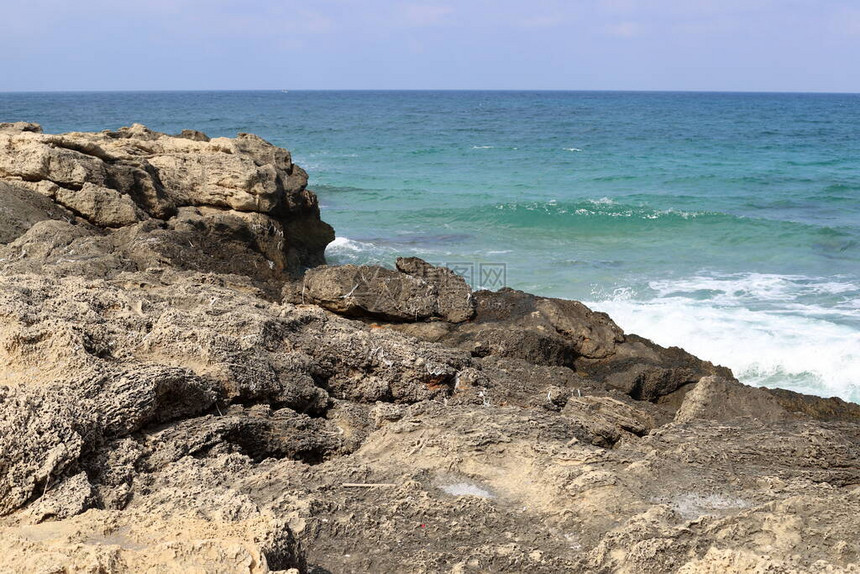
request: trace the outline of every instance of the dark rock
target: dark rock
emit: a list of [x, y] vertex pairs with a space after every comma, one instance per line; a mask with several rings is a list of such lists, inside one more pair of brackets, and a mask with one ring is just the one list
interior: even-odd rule
[[496, 355], [522, 359], [536, 364], [572, 366], [578, 357], [603, 358], [614, 353], [616, 344], [624, 340], [622, 331], [605, 314], [593, 312], [579, 302], [539, 297], [506, 288], [497, 292], [481, 291], [474, 294], [477, 304], [475, 320], [451, 330], [451, 334], [441, 340], [468, 350], [477, 356]]
[[839, 421], [860, 422], [860, 405], [847, 402], [837, 397], [825, 398], [803, 394], [784, 389], [767, 388], [762, 390], [772, 395], [781, 406], [789, 412], [798, 415], [824, 421]]
[[205, 133], [195, 130], [185, 129], [180, 132], [177, 136], [183, 138], [195, 141], [207, 142], [211, 140]]
[[75, 217], [72, 213], [58, 205], [48, 198], [34, 191], [0, 181], [0, 244], [9, 243], [19, 237], [33, 226], [37, 222], [47, 220], [64, 220], [70, 223], [75, 222]]
[[307, 564], [301, 543], [296, 537], [286, 521], [280, 520], [272, 523], [268, 531], [256, 541], [261, 545], [261, 551], [266, 558], [268, 567], [273, 571], [287, 571], [294, 568], [301, 574], [305, 574], [307, 570]]
[[348, 453], [343, 437], [336, 427], [323, 418], [313, 418], [289, 409], [274, 410], [262, 405], [247, 407], [233, 405], [222, 412], [185, 420], [148, 434], [148, 451], [137, 464], [153, 470], [190, 455], [196, 458], [221, 455], [230, 452], [238, 452], [258, 462], [268, 458], [285, 458], [311, 464], [318, 464], [335, 455]]
[[734, 379], [730, 370], [699, 359], [677, 347], [664, 348], [636, 335], [626, 335], [623, 343], [616, 346], [614, 354], [602, 360], [583, 358], [577, 359], [575, 367], [578, 371], [589, 376], [640, 400], [665, 402], [678, 407], [686, 391], [703, 377], [711, 375]]
[[48, 491], [28, 510], [36, 522], [42, 522], [49, 519], [60, 520], [74, 516], [94, 506], [95, 498], [92, 486], [89, 481], [86, 473], [82, 472], [64, 480], [58, 485]]

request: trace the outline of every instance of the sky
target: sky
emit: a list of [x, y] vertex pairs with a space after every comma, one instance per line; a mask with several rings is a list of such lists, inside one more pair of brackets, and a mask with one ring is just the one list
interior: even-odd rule
[[89, 90], [330, 89], [672, 90], [860, 92], [860, 0], [462, 0], [452, 1], [316, 0], [0, 0], [0, 91]]

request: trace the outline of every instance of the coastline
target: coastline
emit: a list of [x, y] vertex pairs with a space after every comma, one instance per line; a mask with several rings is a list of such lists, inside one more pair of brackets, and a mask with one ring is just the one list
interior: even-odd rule
[[48, 131], [97, 131], [138, 122], [174, 134], [191, 124], [215, 137], [247, 130], [294, 152], [297, 163], [308, 169], [329, 223], [361, 248], [342, 258], [333, 253], [331, 261], [391, 265], [397, 255], [418, 257], [434, 263], [506, 263], [510, 287], [545, 296], [576, 299], [611, 313], [621, 326], [666, 346], [678, 345], [730, 367], [741, 381], [852, 401], [860, 401], [860, 314], [860, 241], [857, 148], [851, 127], [858, 122], [856, 96], [614, 93], [513, 93], [375, 92], [289, 92], [219, 92], [75, 95], [5, 95], [0, 103], [5, 119], [39, 119]]
[[170, 137], [139, 126], [95, 134], [43, 134], [35, 124], [0, 125], [0, 188], [4, 236], [0, 238], [0, 341], [0, 453], [0, 535], [10, 550], [0, 561], [10, 572], [68, 565], [123, 573], [155, 564], [170, 572], [196, 565], [207, 571], [392, 572], [564, 571], [617, 572], [738, 572], [758, 569], [854, 571], [860, 552], [860, 405], [741, 385], [726, 368], [623, 331], [609, 316], [578, 303], [508, 290], [474, 292], [459, 275], [416, 258], [398, 258], [393, 269], [364, 265], [324, 266], [324, 250], [335, 234], [323, 221], [306, 173], [287, 152], [253, 135], [211, 139], [197, 130]]

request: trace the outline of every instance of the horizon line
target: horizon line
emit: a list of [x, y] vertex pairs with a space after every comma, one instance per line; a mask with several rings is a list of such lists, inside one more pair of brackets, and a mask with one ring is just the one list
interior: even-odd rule
[[220, 88], [216, 89], [62, 89], [40, 90], [0, 90], [1, 95], [28, 94], [71, 94], [148, 93], [250, 93], [277, 92], [281, 93], [302, 92], [430, 92], [487, 92], [510, 93], [620, 93], [685, 94], [755, 94], [766, 95], [770, 94], [797, 95], [860, 95], [860, 92], [844, 91], [816, 91], [772, 90], [724, 90], [702, 89], [539, 89], [517, 88], [311, 88], [293, 89], [263, 88], [247, 89]]

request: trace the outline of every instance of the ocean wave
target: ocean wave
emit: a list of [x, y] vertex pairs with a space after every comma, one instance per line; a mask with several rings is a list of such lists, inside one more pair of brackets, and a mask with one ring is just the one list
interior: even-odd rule
[[364, 249], [374, 247], [369, 243], [363, 243], [344, 237], [337, 237], [328, 245], [327, 250], [338, 251], [347, 251], [354, 252], [361, 251]]
[[326, 248], [325, 254], [327, 262], [331, 264], [373, 264], [390, 265], [395, 258], [394, 251], [389, 247], [368, 241], [360, 241], [340, 236], [334, 239]]
[[847, 279], [843, 280], [836, 278], [821, 279], [798, 275], [788, 275], [757, 273], [740, 273], [717, 276], [704, 275], [674, 280], [650, 281], [649, 286], [659, 298], [678, 297], [691, 298], [693, 294], [705, 292], [713, 294], [709, 297], [713, 302], [725, 305], [746, 304], [751, 301], [791, 302], [806, 296], [837, 295], [860, 295], [860, 286]]
[[451, 245], [456, 246], [473, 236], [466, 234], [416, 234], [412, 233], [385, 237], [378, 237], [367, 239], [354, 239], [342, 236], [336, 237], [326, 248], [325, 255], [328, 263], [338, 265], [347, 264], [392, 266], [397, 258], [403, 256], [419, 256], [434, 264], [449, 260], [455, 252], [451, 250]]
[[843, 200], [856, 200], [855, 194], [856, 194], [860, 185], [855, 184], [835, 183], [829, 185], [822, 190], [825, 195], [816, 195], [811, 197], [810, 199], [817, 200], [823, 199], [828, 200], [845, 201]]
[[[678, 233], [692, 233], [690, 240], [706, 246], [719, 244], [731, 250], [746, 245], [775, 252], [780, 248], [794, 250], [803, 247], [813, 252], [816, 257], [832, 259], [835, 265], [848, 261], [860, 261], [860, 234], [854, 228], [756, 217], [719, 211], [692, 210], [679, 207], [658, 207], [621, 198], [608, 201], [593, 198], [570, 201], [510, 201], [491, 205], [473, 206], [467, 209], [445, 209], [434, 207], [420, 211], [422, 218], [443, 220], [456, 225], [468, 225], [481, 228], [528, 229], [545, 236], [558, 232], [569, 238], [571, 234], [606, 237], [627, 234], [647, 235], [649, 242], [660, 238], [670, 241]], [[622, 235], [630, 241], [633, 235]], [[709, 244], [705, 239], [706, 234], [711, 239]]]
[[860, 285], [843, 278], [816, 278], [751, 273], [725, 276], [698, 276], [672, 281], [653, 281], [639, 290], [629, 287], [620, 287], [608, 292], [595, 292], [593, 300], [586, 303], [594, 309], [606, 312], [626, 331], [647, 337], [664, 346], [679, 346], [700, 357], [729, 367], [742, 382], [758, 386], [777, 386], [822, 396], [837, 396], [860, 403], [860, 308], [855, 304], [860, 293]]
[[591, 203], [595, 205], [617, 205], [616, 201], [608, 197], [603, 197], [599, 199], [593, 199], [587, 200]]
[[427, 148], [415, 149], [408, 152], [411, 155], [417, 156], [437, 154], [443, 153], [448, 150], [442, 147], [431, 147]]
[[717, 212], [689, 211], [677, 209], [657, 209], [643, 205], [632, 205], [620, 203], [608, 197], [602, 197], [598, 199], [589, 199], [573, 202], [560, 202], [555, 199], [541, 202], [514, 202], [495, 204], [494, 209], [498, 211], [512, 213], [520, 213], [525, 215], [536, 214], [545, 214], [549, 216], [572, 216], [626, 218], [650, 220], [666, 217], [671, 218], [690, 219], [705, 216], [735, 217]]

